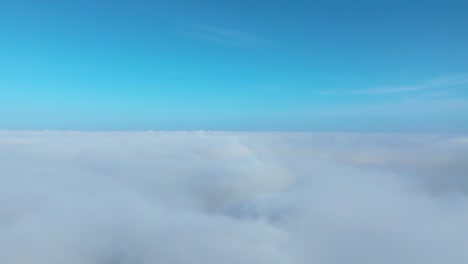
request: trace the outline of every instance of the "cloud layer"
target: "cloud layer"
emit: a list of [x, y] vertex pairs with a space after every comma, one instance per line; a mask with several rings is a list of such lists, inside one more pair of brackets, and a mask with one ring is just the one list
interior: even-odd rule
[[72, 264], [227, 263], [286, 263], [290, 264], [375, 263], [394, 264], [466, 263], [468, 239], [468, 137], [464, 135], [307, 133], [155, 132], [26, 132], [2, 131], [0, 138], [0, 264]]

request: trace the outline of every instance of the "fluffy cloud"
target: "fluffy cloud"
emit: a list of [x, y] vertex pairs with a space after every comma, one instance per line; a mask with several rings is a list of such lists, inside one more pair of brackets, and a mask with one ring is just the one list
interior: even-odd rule
[[56, 264], [213, 263], [286, 263], [290, 264], [373, 263], [393, 264], [466, 263], [468, 239], [468, 137], [463, 135], [306, 133], [157, 132], [28, 132], [4, 131], [0, 134], [0, 264]]

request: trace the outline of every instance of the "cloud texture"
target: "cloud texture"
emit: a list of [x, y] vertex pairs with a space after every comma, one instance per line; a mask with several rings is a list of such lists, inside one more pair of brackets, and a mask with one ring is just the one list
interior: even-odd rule
[[25, 132], [3, 131], [0, 135], [0, 264], [68, 264], [239, 263], [332, 264], [336, 263], [465, 264], [468, 258], [468, 137], [463, 135], [296, 133], [161, 132]]

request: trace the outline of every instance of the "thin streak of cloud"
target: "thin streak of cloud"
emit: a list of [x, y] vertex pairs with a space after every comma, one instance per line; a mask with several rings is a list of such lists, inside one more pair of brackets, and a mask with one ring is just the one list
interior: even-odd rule
[[[415, 97], [408, 97], [397, 101], [383, 103], [381, 102], [375, 102], [348, 104], [345, 108], [325, 107], [319, 109], [321, 110], [314, 109], [315, 111], [320, 113], [320, 115], [326, 115], [331, 117], [342, 116], [352, 116], [354, 117], [370, 115], [383, 115], [381, 116], [399, 114], [406, 115], [410, 114], [423, 116], [430, 115], [437, 113], [466, 113], [468, 110], [468, 100], [461, 98], [428, 99]], [[308, 111], [312, 112], [314, 111], [310, 110]]]
[[240, 46], [254, 46], [268, 43], [269, 41], [267, 39], [245, 32], [237, 30], [208, 26], [199, 26], [195, 27], [191, 34], [199, 38], [206, 40], [223, 44], [233, 45]]
[[468, 74], [461, 74], [459, 75], [455, 75], [443, 77], [427, 81], [419, 84], [403, 86], [395, 86], [379, 87], [375, 88], [367, 89], [354, 90], [353, 93], [364, 94], [376, 94], [397, 93], [401, 93], [432, 89], [438, 88], [451, 87], [468, 84]]

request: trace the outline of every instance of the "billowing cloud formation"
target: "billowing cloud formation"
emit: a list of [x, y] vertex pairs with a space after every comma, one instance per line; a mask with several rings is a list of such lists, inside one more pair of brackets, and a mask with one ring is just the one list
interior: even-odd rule
[[292, 133], [158, 132], [16, 132], [2, 131], [0, 135], [0, 264], [68, 264], [239, 263], [332, 264], [336, 263], [465, 264], [468, 258], [468, 137], [461, 135], [421, 135]]

